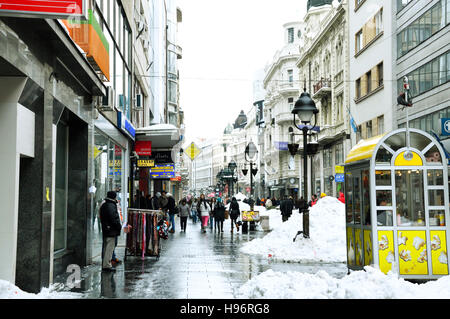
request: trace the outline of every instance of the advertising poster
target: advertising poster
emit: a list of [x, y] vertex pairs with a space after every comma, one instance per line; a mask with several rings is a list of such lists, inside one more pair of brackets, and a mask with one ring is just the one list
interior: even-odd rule
[[398, 231], [398, 242], [399, 264], [400, 275], [428, 275], [427, 247], [426, 244], [426, 231]]
[[260, 219], [259, 212], [257, 211], [242, 211], [242, 221], [259, 221]]
[[356, 265], [355, 258], [355, 247], [353, 233], [353, 228], [349, 227], [347, 227], [347, 262], [349, 266], [352, 266]]
[[391, 270], [393, 265], [395, 261], [394, 246], [393, 235], [393, 231], [378, 231], [378, 248], [379, 266], [381, 271], [386, 274]]
[[430, 243], [432, 263], [432, 269], [433, 275], [448, 275], [448, 264], [446, 236], [446, 231], [430, 231], [430, 235], [431, 243]]
[[371, 231], [369, 230], [364, 230], [363, 237], [364, 237], [363, 244], [364, 242], [363, 248], [364, 246], [364, 265], [371, 265], [373, 262], [373, 249]]
[[363, 264], [363, 250], [362, 233], [361, 229], [355, 229], [355, 245], [356, 251], [355, 249], [356, 257], [356, 265], [358, 266], [362, 266]]

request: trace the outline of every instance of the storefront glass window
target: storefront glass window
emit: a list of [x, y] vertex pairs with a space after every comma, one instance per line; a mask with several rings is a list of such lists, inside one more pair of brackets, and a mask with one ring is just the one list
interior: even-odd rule
[[365, 225], [369, 225], [371, 224], [370, 211], [370, 193], [369, 174], [369, 170], [365, 170], [361, 172], [362, 176], [362, 195], [363, 201], [362, 206], [363, 204], [363, 224]]
[[354, 223], [356, 224], [360, 224], [361, 222], [361, 189], [360, 191], [361, 183], [360, 176], [354, 176], [353, 180], [354, 200], [354, 210], [355, 218]]
[[54, 234], [54, 251], [58, 251], [66, 248], [67, 236], [67, 198], [68, 164], [68, 133], [69, 135], [68, 127], [65, 123], [59, 122], [57, 126], [56, 149], [55, 180], [55, 205]]
[[444, 190], [440, 189], [438, 190], [428, 190], [429, 204], [431, 206], [444, 206]]
[[392, 191], [390, 190], [377, 190], [376, 193], [376, 205], [379, 206], [392, 206]]
[[391, 184], [391, 171], [387, 170], [383, 171], [376, 171], [375, 175], [376, 181], [375, 181], [377, 186], [390, 186]]
[[430, 222], [430, 226], [445, 226], [445, 211], [443, 210], [430, 210], [429, 213]]
[[425, 225], [425, 219], [424, 215], [425, 209], [424, 203], [423, 172], [420, 170], [396, 170], [395, 177], [397, 221], [399, 226], [421, 226]]
[[380, 146], [375, 159], [377, 165], [378, 164], [384, 164], [389, 165], [391, 161], [393, 155], [382, 146]]
[[345, 192], [347, 197], [346, 198], [346, 222], [348, 223], [352, 223], [353, 221], [353, 188], [352, 177], [352, 173], [346, 173], [345, 178]]
[[441, 170], [428, 170], [427, 175], [428, 181], [428, 185], [443, 185], [443, 171]]

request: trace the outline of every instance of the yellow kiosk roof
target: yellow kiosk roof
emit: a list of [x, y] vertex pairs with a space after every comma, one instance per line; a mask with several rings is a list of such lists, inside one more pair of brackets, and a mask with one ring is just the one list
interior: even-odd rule
[[383, 134], [364, 140], [362, 140], [355, 145], [350, 151], [346, 158], [345, 163], [349, 163], [365, 159], [367, 159], [371, 158], [374, 149], [380, 140], [385, 134]]

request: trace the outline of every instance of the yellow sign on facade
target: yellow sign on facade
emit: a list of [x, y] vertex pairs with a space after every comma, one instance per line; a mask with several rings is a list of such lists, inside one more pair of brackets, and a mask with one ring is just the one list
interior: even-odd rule
[[398, 243], [399, 265], [399, 270], [401, 275], [428, 275], [428, 270], [426, 236], [425, 231], [398, 231]]
[[198, 148], [194, 142], [192, 142], [185, 150], [185, 152], [190, 159], [193, 160], [201, 153], [201, 150]]
[[363, 264], [363, 258], [364, 254], [363, 249], [362, 238], [361, 233], [362, 235], [361, 229], [355, 229], [355, 257], [356, 265], [358, 266], [362, 266]]
[[371, 265], [373, 262], [373, 248], [372, 244], [371, 231], [369, 230], [364, 230], [364, 235], [363, 233], [364, 240], [363, 244], [364, 250], [364, 265]]
[[335, 166], [335, 173], [338, 174], [344, 174], [344, 166]]
[[347, 261], [348, 265], [353, 266], [356, 264], [355, 257], [356, 253], [355, 252], [355, 246], [353, 232], [353, 228], [349, 227], [347, 227]]
[[149, 160], [139, 159], [137, 162], [137, 166], [140, 167], [154, 167], [154, 160]]

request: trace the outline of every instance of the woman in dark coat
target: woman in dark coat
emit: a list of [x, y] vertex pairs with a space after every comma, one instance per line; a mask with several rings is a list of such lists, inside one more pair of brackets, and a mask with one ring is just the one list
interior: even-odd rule
[[218, 197], [215, 206], [214, 210], [215, 228], [216, 229], [220, 232], [223, 232], [223, 224], [225, 217], [225, 207], [220, 197]]
[[231, 229], [231, 231], [232, 233], [235, 225], [238, 233], [239, 231], [239, 226], [237, 223], [237, 219], [239, 218], [240, 214], [240, 210], [239, 205], [235, 197], [233, 197], [231, 201], [230, 208]]

